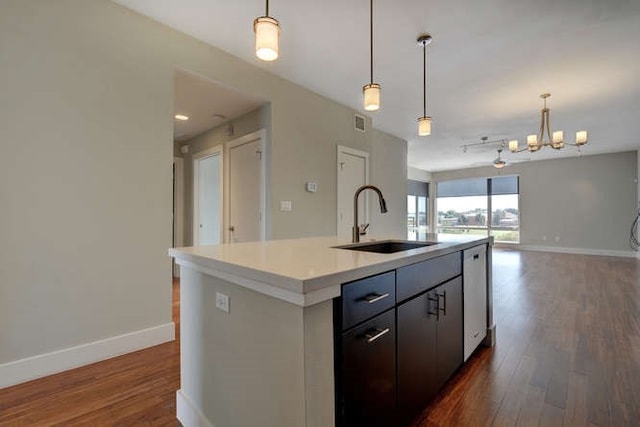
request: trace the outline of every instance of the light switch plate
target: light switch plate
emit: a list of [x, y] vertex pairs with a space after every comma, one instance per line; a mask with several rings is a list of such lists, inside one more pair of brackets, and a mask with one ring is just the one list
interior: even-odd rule
[[306, 185], [306, 191], [313, 193], [315, 193], [317, 190], [317, 183], [313, 182], [307, 182]]
[[292, 202], [290, 201], [280, 201], [280, 211], [292, 211]]

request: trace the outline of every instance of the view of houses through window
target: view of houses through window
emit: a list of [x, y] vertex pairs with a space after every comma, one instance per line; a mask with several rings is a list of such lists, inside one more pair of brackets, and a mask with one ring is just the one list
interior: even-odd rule
[[494, 236], [495, 241], [515, 243], [519, 242], [519, 181], [517, 176], [507, 176], [509, 177], [479, 178], [438, 182], [437, 187], [437, 233], [462, 233]]
[[427, 215], [428, 197], [428, 183], [409, 180], [408, 185], [407, 208], [407, 216], [408, 240], [424, 240], [428, 231], [428, 219]]

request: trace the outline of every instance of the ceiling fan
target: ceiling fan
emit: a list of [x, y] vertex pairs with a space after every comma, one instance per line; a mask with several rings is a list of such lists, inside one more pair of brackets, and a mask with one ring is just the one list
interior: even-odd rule
[[500, 169], [504, 168], [507, 164], [505, 160], [501, 158], [501, 154], [503, 150], [504, 149], [500, 148], [496, 150], [498, 154], [497, 157], [493, 162], [493, 166], [498, 169]]

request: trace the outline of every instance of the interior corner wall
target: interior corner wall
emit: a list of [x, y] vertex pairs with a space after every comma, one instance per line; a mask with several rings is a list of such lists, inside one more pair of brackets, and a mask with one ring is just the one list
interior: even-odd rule
[[413, 180], [424, 182], [431, 182], [432, 178], [432, 174], [430, 172], [419, 169], [412, 167], [408, 167], [407, 169], [407, 173], [408, 179]]
[[[4, 142], [0, 165], [0, 245], [0, 368], [13, 362], [87, 344], [171, 322], [171, 263], [166, 251], [171, 243], [171, 194], [173, 74], [177, 67], [271, 102], [271, 133], [267, 171], [268, 238], [281, 238], [336, 234], [336, 148], [338, 144], [369, 151], [373, 132], [357, 132], [353, 126], [354, 111], [226, 53], [111, 2], [102, 0], [3, 0], [0, 18], [0, 91], [0, 140]], [[292, 212], [279, 212], [278, 200], [292, 200]], [[307, 193], [304, 188], [305, 181], [318, 182], [318, 193]], [[387, 167], [406, 168], [405, 162]]]
[[370, 226], [369, 230], [371, 234], [403, 239], [407, 238], [407, 141], [374, 129], [372, 141], [372, 149], [370, 155], [371, 172], [370, 177], [370, 183], [379, 187], [383, 194], [387, 203], [388, 212], [384, 214], [380, 213], [377, 197], [369, 197], [369, 210]]
[[520, 245], [525, 246], [572, 250], [629, 252], [629, 233], [636, 211], [638, 192], [636, 181], [638, 168], [637, 151], [533, 161], [511, 165], [499, 172], [494, 167], [486, 167], [433, 173], [434, 182], [475, 177], [489, 177], [501, 175], [518, 175], [520, 179]]

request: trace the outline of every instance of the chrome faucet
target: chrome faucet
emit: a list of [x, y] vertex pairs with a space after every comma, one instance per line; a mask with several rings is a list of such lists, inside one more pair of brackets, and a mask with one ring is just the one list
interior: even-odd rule
[[[358, 223], [358, 198], [361, 192], [365, 190], [370, 189], [376, 192], [379, 198], [380, 212], [385, 214], [387, 211], [386, 202], [384, 198], [380, 189], [372, 185], [364, 185], [357, 189], [354, 196], [354, 224], [352, 228], [352, 242], [355, 243], [359, 242], [361, 232]], [[368, 223], [363, 229], [364, 231], [368, 227]]]

